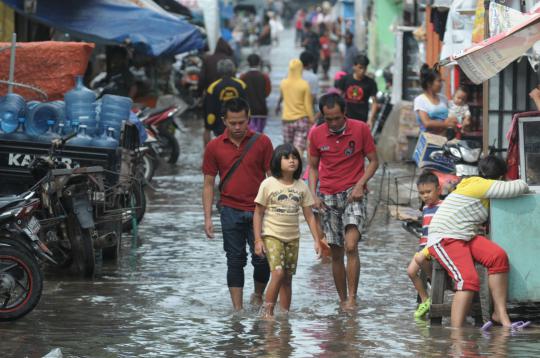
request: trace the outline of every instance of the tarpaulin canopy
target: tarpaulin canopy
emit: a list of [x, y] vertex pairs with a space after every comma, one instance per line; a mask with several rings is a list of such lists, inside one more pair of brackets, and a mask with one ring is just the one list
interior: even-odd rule
[[[99, 0], [86, 1], [38, 0], [36, 12], [25, 15], [36, 21], [59, 30], [64, 31], [79, 37], [84, 40], [112, 44], [129, 44], [139, 51], [152, 56], [173, 55], [201, 48], [204, 46], [203, 37], [198, 28], [173, 15], [160, 13], [147, 8], [140, 7], [129, 1]], [[14, 8], [17, 12], [24, 13], [24, 0], [1, 0], [6, 4]]]
[[[63, 94], [73, 88], [75, 76], [84, 74], [91, 54], [94, 47], [93, 43], [45, 41], [39, 42], [17, 43], [14, 78], [14, 82], [38, 88], [46, 94], [49, 100], [63, 99]], [[11, 50], [0, 51], [0, 79], [8, 79]], [[43, 100], [39, 93], [23, 87], [15, 86], [14, 92], [20, 94], [27, 100]], [[0, 86], [0, 96], [7, 93], [7, 85], [3, 83]], [[9, 48], [12, 44], [0, 42], [0, 48]]]
[[524, 54], [538, 41], [540, 41], [540, 12], [527, 13], [522, 22], [463, 51], [453, 55], [446, 59], [441, 61], [441, 65], [445, 65], [452, 64], [456, 62], [472, 82], [479, 84], [489, 79], [501, 71], [511, 63]]

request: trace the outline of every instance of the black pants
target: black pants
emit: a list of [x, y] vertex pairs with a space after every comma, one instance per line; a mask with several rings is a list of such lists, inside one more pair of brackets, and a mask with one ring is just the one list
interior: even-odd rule
[[221, 211], [221, 219], [224, 249], [226, 253], [227, 261], [227, 283], [229, 287], [244, 287], [244, 268], [247, 263], [247, 259], [246, 244], [248, 244], [251, 255], [251, 261], [254, 268], [253, 278], [256, 282], [267, 283], [269, 279], [270, 272], [267, 260], [254, 254], [253, 216], [253, 212], [239, 210], [224, 206]]

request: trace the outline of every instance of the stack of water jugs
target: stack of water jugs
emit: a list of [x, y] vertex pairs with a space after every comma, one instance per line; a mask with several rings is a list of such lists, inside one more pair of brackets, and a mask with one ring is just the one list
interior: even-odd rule
[[22, 96], [12, 93], [0, 98], [0, 138], [31, 141], [48, 142], [55, 138], [76, 132], [76, 137], [69, 141], [69, 145], [79, 146], [114, 147], [118, 146], [118, 140], [123, 121], [129, 119], [132, 104], [132, 100], [127, 97], [111, 95], [104, 95], [102, 99], [97, 101], [95, 93], [83, 85], [81, 76], [77, 76], [75, 87], [64, 95], [64, 101], [41, 102], [35, 101], [26, 102]]

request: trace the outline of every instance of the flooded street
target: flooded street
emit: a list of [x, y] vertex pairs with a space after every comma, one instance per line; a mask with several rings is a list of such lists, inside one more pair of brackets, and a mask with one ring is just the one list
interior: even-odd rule
[[[302, 236], [297, 273], [293, 280], [293, 302], [289, 316], [278, 314], [274, 322], [261, 320], [256, 309], [246, 304], [252, 291], [251, 264], [247, 266], [244, 299], [247, 309], [239, 314], [233, 314], [226, 284], [226, 258], [223, 250], [218, 215], [213, 216], [217, 239], [209, 240], [204, 236], [201, 197], [202, 121], [185, 120], [185, 131], [178, 134], [181, 139], [181, 155], [177, 167], [161, 167], [154, 179], [153, 189], [147, 190], [148, 206], [136, 240], [125, 234], [119, 264], [106, 263], [100, 275], [93, 280], [73, 279], [51, 275], [47, 276], [41, 301], [35, 310], [19, 321], [0, 324], [1, 357], [41, 357], [54, 348], [60, 348], [65, 357], [396, 357], [467, 357], [490, 356], [534, 357], [540, 354], [540, 325], [514, 334], [498, 327], [485, 336], [471, 323], [463, 330], [450, 330], [446, 319], [441, 327], [430, 327], [428, 322], [414, 320], [415, 291], [406, 274], [406, 268], [417, 245], [417, 240], [403, 230], [399, 222], [387, 217], [384, 202], [378, 206], [377, 215], [360, 244], [361, 270], [358, 313], [348, 314], [340, 311], [329, 264], [316, 258], [306, 224], [302, 224]], [[293, 50], [292, 37], [285, 33], [280, 48], [273, 50], [273, 92], [268, 104], [273, 113], [278, 95], [277, 86], [286, 73], [287, 61], [300, 51]], [[267, 131], [275, 146], [281, 142], [281, 122], [274, 118], [268, 122]], [[382, 170], [371, 185], [371, 213], [377, 200]], [[391, 178], [409, 175], [410, 168], [400, 165], [388, 167]]]

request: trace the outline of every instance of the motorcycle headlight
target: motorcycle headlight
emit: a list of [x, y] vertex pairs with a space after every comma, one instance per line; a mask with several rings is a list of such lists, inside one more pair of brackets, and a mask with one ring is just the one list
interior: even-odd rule
[[481, 148], [471, 149], [460, 147], [460, 149], [461, 155], [464, 161], [468, 163], [473, 163], [477, 162], [480, 156], [481, 152]]
[[456, 158], [458, 159], [462, 159], [462, 157], [461, 153], [459, 149], [455, 147], [450, 147], [449, 150], [451, 155]]

